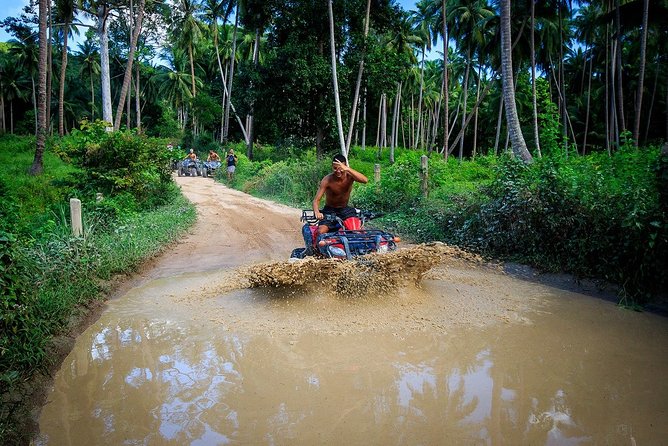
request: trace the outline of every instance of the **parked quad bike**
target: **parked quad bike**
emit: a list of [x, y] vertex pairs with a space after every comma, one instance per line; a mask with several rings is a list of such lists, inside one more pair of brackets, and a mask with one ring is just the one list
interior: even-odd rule
[[301, 220], [304, 224], [302, 231], [306, 247], [293, 249], [290, 259], [303, 259], [309, 256], [346, 260], [372, 253], [382, 253], [396, 250], [399, 238], [385, 231], [374, 229], [366, 229], [364, 226], [366, 222], [382, 215], [380, 214], [357, 209], [356, 215], [343, 220], [335, 215], [325, 214], [324, 221], [336, 221], [338, 225], [333, 231], [318, 235], [318, 220], [312, 210], [303, 210]]
[[203, 163], [201, 170], [201, 176], [204, 178], [215, 175], [215, 172], [219, 169], [221, 165], [221, 161], [208, 161]]
[[201, 173], [201, 161], [197, 160], [192, 160], [188, 158], [180, 161], [177, 166], [177, 172], [179, 177], [184, 176], [199, 176]]

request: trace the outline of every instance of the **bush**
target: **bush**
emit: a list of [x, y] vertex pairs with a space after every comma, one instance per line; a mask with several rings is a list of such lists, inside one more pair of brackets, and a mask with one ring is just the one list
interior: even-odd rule
[[168, 150], [163, 141], [140, 136], [130, 131], [120, 132], [109, 132], [105, 130], [107, 124], [100, 120], [93, 123], [83, 122], [80, 130], [74, 130], [71, 136], [64, 138], [56, 144], [55, 151], [67, 160], [82, 168], [81, 172], [75, 176], [78, 188], [89, 197], [94, 197], [98, 191], [108, 196], [128, 193], [132, 195], [139, 205], [151, 208], [164, 204], [174, 197], [171, 186], [171, 161], [173, 154]]

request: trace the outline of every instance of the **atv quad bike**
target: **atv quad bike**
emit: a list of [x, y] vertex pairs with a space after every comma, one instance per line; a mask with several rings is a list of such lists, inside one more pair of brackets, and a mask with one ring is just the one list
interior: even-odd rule
[[197, 160], [192, 160], [187, 158], [181, 161], [180, 161], [177, 167], [178, 176], [199, 176], [201, 171], [201, 161]]
[[338, 225], [333, 231], [318, 235], [318, 220], [312, 210], [303, 210], [301, 220], [304, 224], [302, 231], [306, 246], [305, 248], [297, 248], [292, 251], [290, 259], [302, 259], [309, 256], [350, 260], [357, 257], [376, 252], [381, 253], [396, 250], [399, 238], [387, 232], [381, 230], [364, 228], [365, 223], [369, 220], [381, 216], [381, 214], [356, 210], [356, 215], [343, 220], [335, 215], [325, 214], [324, 221], [336, 221]]
[[209, 176], [213, 176], [218, 169], [219, 169], [221, 165], [221, 161], [208, 161], [203, 163], [201, 170], [201, 175], [203, 178], [207, 178]]

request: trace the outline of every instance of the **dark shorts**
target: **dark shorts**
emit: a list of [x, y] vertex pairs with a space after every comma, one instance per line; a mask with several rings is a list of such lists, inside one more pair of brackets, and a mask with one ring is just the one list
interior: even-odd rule
[[[326, 206], [320, 211], [324, 214], [333, 214], [339, 217], [343, 221], [348, 218], [356, 216], [357, 212], [355, 208], [349, 206], [341, 208]], [[339, 223], [335, 220], [323, 220], [319, 222], [319, 226], [326, 225], [329, 229], [331, 231], [339, 229]]]

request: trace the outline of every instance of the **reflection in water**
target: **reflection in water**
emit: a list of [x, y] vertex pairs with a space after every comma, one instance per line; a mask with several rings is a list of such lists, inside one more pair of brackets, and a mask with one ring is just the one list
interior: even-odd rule
[[88, 444], [344, 444], [630, 444], [632, 437], [640, 444], [658, 444], [668, 435], [665, 423], [668, 397], [666, 386], [654, 379], [668, 372], [666, 321], [647, 315], [621, 311], [600, 301], [588, 308], [571, 308], [573, 301], [553, 306], [552, 313], [534, 317], [534, 324], [436, 332], [331, 334], [285, 330], [273, 335], [234, 333], [212, 323], [104, 317], [83, 334], [57, 376], [54, 390], [40, 418], [41, 436], [37, 444], [69, 445]]

